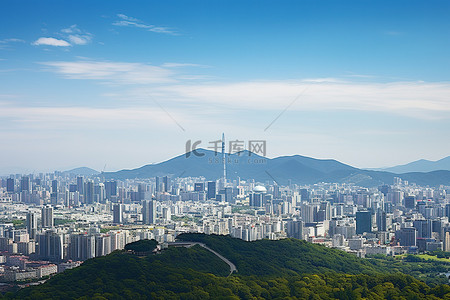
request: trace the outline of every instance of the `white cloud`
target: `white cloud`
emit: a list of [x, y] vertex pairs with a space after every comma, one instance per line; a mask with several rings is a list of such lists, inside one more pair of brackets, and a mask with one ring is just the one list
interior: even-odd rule
[[75, 35], [69, 35], [69, 39], [72, 44], [80, 45], [84, 45], [88, 43], [90, 41], [90, 37]]
[[108, 62], [84, 61], [67, 62], [61, 61], [54, 62], [46, 62], [42, 64], [52, 68], [56, 72], [65, 76], [71, 79], [86, 79], [99, 80], [112, 83], [131, 84], [139, 84], [162, 83], [172, 82], [176, 79], [173, 78], [174, 73], [170, 70], [161, 67], [138, 63]]
[[33, 41], [33, 45], [38, 45], [36, 46], [43, 45], [52, 46], [63, 47], [67, 47], [72, 45], [65, 40], [48, 37], [42, 37], [40, 38], [34, 42]]
[[248, 81], [225, 83], [212, 82], [208, 83], [200, 83], [192, 80], [205, 78], [189, 74], [178, 74], [174, 68], [178, 66], [197, 66], [193, 64], [169, 63], [160, 66], [138, 63], [83, 61], [68, 62], [57, 61], [42, 63], [52, 70], [71, 79], [88, 79], [117, 84], [133, 84], [137, 86], [123, 93], [123, 98], [139, 101], [143, 101], [152, 95], [169, 104], [183, 105], [188, 104], [194, 107], [205, 107], [222, 110], [282, 110], [297, 97], [300, 95], [299, 99], [288, 109], [296, 111], [336, 111], [340, 110], [355, 111], [381, 112], [425, 119], [447, 119], [450, 111], [450, 82], [396, 82], [384, 83], [347, 81], [334, 78], [321, 78], [297, 80], [267, 81]]
[[[404, 115], [416, 118], [435, 119], [446, 119], [450, 110], [450, 83], [404, 82], [380, 83], [371, 83], [306, 81], [262, 81], [215, 84], [182, 84], [157, 87], [152, 89], [152, 93], [169, 100], [186, 103], [193, 103], [206, 106], [219, 106], [226, 109], [282, 110], [297, 97], [300, 95], [299, 100], [288, 110], [305, 111], [324, 111], [341, 110], [379, 112]], [[144, 88], [135, 91], [135, 95], [146, 95], [149, 91]]]
[[78, 28], [76, 24], [74, 24], [67, 28], [62, 29], [58, 35], [64, 37], [61, 39], [50, 37], [42, 37], [31, 44], [36, 45], [42, 45], [62, 47], [66, 47], [74, 45], [85, 45], [89, 43], [92, 39], [92, 34], [89, 33]]
[[21, 39], [15, 38], [6, 38], [8, 39], [4, 39], [0, 40], [0, 49], [5, 49], [10, 48], [11, 44], [16, 43], [24, 43], [25, 41]]
[[[58, 128], [58, 130], [75, 127], [92, 128], [101, 128], [105, 129], [112, 128], [119, 128], [128, 127], [126, 128], [140, 127], [146, 124], [161, 125], [172, 125], [172, 120], [168, 117], [164, 111], [145, 107], [111, 108], [75, 107], [32, 107], [14, 106], [14, 104], [0, 103], [0, 117], [5, 118], [13, 119], [16, 126], [37, 129], [47, 129]], [[181, 115], [176, 115], [177, 119], [182, 119]]]
[[159, 33], [163, 33], [172, 35], [176, 35], [177, 33], [168, 27], [152, 25], [149, 25], [138, 19], [122, 14], [117, 14], [117, 16], [120, 18], [112, 24], [115, 26], [128, 27], [133, 27], [142, 28], [152, 32]]
[[85, 45], [89, 43], [92, 39], [92, 34], [88, 32], [82, 30], [75, 24], [67, 28], [62, 29], [61, 32], [66, 35], [66, 37], [72, 44], [79, 45]]

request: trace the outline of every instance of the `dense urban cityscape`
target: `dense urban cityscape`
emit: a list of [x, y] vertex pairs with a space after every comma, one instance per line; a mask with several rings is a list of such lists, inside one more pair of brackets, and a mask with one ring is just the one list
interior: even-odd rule
[[376, 254], [391, 255], [412, 254], [437, 250], [450, 251], [450, 223], [449, 185], [437, 188], [421, 187], [398, 178], [391, 184], [369, 189], [347, 184], [325, 183], [303, 186], [295, 184], [279, 185], [275, 182], [258, 182], [243, 179], [208, 181], [203, 178], [173, 178], [169, 176], [121, 181], [117, 180], [105, 180], [102, 175], [82, 176], [65, 172], [56, 172], [47, 174], [13, 175], [0, 179], [0, 247], [1, 277], [3, 281], [15, 281], [33, 278], [37, 279], [78, 266], [87, 259], [105, 255], [122, 248], [128, 243], [144, 239], [154, 239], [163, 245], [173, 242], [180, 233], [191, 232], [210, 234], [227, 235], [247, 241], [266, 239], [276, 240], [291, 237], [341, 249], [361, 257]]

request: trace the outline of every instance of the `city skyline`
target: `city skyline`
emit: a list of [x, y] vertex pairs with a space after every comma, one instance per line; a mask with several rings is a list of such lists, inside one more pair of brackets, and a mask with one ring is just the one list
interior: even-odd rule
[[48, 1], [21, 3], [6, 1], [1, 4], [2, 11], [9, 13], [1, 18], [0, 47], [0, 174], [44, 172], [86, 166], [101, 171], [106, 164], [106, 171], [134, 168], [168, 159], [184, 153], [186, 140], [219, 140], [223, 131], [228, 138], [243, 140], [259, 139], [267, 141], [267, 158], [297, 154], [317, 158], [331, 158], [356, 167], [384, 167], [398, 165], [421, 159], [437, 160], [449, 156], [450, 141], [445, 138], [449, 128], [450, 91], [448, 50], [450, 45], [447, 13], [450, 3], [435, 0], [428, 5], [420, 1], [390, 3], [386, 1], [370, 2], [322, 3], [285, 1], [278, 3], [259, 1], [216, 3], [174, 1], [170, 3], [149, 2], [125, 6], [118, 1], [98, 2], [57, 3]]

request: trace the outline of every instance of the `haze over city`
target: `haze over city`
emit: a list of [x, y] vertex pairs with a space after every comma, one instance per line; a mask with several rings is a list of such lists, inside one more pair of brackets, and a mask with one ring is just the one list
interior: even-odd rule
[[397, 2], [377, 1], [362, 2], [358, 1], [315, 3], [307, 1], [230, 1], [226, 3], [197, 1], [142, 2], [132, 6], [116, 1], [101, 2], [79, 1], [72, 3], [47, 1], [31, 2], [3, 1], [0, 38], [0, 174], [43, 172], [85, 166], [100, 170], [114, 171], [162, 161], [184, 153], [186, 140], [201, 140], [206, 148], [208, 141], [219, 140], [223, 131], [229, 139], [246, 140], [254, 139], [267, 140], [267, 157], [298, 154], [319, 158], [333, 158], [356, 167], [383, 167], [406, 163], [421, 158], [435, 160], [448, 156], [450, 143], [448, 138], [450, 101], [448, 13], [449, 2], [435, 1], [432, 6], [420, 1]]

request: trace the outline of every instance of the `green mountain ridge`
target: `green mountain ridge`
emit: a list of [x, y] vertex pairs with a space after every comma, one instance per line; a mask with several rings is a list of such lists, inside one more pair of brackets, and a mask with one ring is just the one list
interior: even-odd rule
[[411, 276], [399, 273], [397, 269], [410, 263], [395, 263], [374, 259], [361, 259], [342, 251], [293, 239], [274, 241], [266, 240], [247, 242], [226, 236], [195, 234], [181, 234], [178, 240], [203, 243], [228, 259], [236, 265], [238, 272], [228, 277], [230, 267], [213, 253], [198, 245], [187, 248], [181, 247], [170, 247], [159, 254], [138, 255], [132, 251], [147, 251], [157, 243], [151, 241], [140, 242], [127, 245], [128, 250], [116, 251], [107, 256], [88, 260], [79, 267], [55, 276], [42, 285], [23, 289], [14, 294], [10, 293], [5, 295], [5, 299], [361, 299], [450, 299], [450, 287], [445, 284], [427, 284]]

